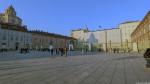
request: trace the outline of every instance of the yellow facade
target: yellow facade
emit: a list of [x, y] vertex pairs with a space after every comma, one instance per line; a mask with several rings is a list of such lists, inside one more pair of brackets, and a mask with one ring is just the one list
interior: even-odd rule
[[144, 51], [148, 48], [150, 48], [150, 13], [149, 11], [142, 21], [135, 30], [132, 34], [131, 36], [132, 40], [133, 43], [134, 41], [137, 45], [137, 49], [140, 51]]

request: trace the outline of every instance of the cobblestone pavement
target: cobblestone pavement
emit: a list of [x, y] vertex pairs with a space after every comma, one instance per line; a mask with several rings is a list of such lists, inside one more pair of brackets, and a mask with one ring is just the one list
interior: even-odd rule
[[83, 55], [64, 57], [56, 56], [58, 57], [52, 57], [36, 58], [32, 59], [18, 60], [0, 61], [0, 84], [133, 84], [144, 83], [150, 81], [150, 70], [145, 68], [145, 61], [141, 54], [132, 53], [128, 54], [118, 53], [120, 54], [106, 53], [98, 53], [94, 54], [88, 55]]

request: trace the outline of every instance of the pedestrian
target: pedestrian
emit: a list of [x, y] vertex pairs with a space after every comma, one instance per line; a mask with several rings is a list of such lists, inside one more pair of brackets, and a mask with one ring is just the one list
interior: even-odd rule
[[49, 50], [51, 53], [52, 56], [53, 54], [53, 46], [51, 45], [49, 46]]
[[116, 53], [116, 48], [112, 49], [114, 50], [114, 53]]
[[54, 49], [51, 49], [51, 55], [53, 55], [53, 53]]
[[23, 53], [23, 49], [21, 47], [20, 51], [21, 55]]
[[62, 57], [64, 54], [64, 49], [63, 48], [59, 48], [60, 54]]
[[67, 48], [66, 48], [64, 48], [64, 53], [67, 58], [68, 50]]
[[59, 49], [57, 48], [54, 50], [56, 51], [56, 55], [59, 55]]
[[62, 53], [64, 57], [65, 54], [65, 48], [62, 48]]
[[149, 68], [150, 68], [150, 48], [148, 48], [144, 54], [144, 57], [147, 62], [146, 67]]
[[60, 48], [57, 48], [57, 52], [58, 56], [60, 52], [59, 49]]

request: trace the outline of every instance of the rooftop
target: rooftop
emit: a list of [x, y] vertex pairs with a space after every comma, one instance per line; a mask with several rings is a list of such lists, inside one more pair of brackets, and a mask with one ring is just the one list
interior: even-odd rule
[[134, 20], [136, 21], [127, 21], [120, 24], [123, 24], [132, 23], [137, 22], [141, 22], [138, 20]]
[[30, 32], [30, 33], [43, 35], [47, 36], [51, 36], [57, 38], [61, 38], [70, 39], [74, 39], [74, 40], [76, 39], [68, 36], [65, 36], [58, 34], [46, 32], [38, 30], [33, 30], [28, 32]]
[[28, 32], [28, 30], [26, 26], [14, 25], [15, 24], [5, 23], [0, 22], [1, 27], [2, 29], [13, 30], [23, 32]]

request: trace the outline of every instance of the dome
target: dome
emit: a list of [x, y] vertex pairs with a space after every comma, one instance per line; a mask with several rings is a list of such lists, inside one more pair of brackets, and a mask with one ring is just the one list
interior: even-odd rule
[[13, 5], [9, 6], [7, 10], [5, 12], [6, 14], [16, 16], [16, 12], [13, 6], [11, 6]]

